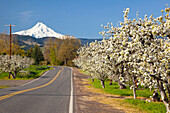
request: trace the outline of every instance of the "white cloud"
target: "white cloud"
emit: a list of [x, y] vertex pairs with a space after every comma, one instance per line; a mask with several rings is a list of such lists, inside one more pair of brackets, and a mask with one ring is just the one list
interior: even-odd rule
[[21, 16], [30, 17], [32, 16], [32, 11], [24, 11], [19, 13]]
[[24, 11], [17, 13], [21, 16], [20, 17], [19, 21], [22, 23], [26, 23], [30, 22], [30, 18], [34, 15], [32, 15], [32, 11]]

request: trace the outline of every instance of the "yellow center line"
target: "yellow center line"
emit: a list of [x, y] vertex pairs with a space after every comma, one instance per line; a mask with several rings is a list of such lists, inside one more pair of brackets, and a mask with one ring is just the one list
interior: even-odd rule
[[12, 93], [5, 95], [0, 97], [0, 100], [2, 100], [13, 96], [19, 94], [30, 91], [44, 87], [50, 85], [58, 76], [63, 69], [64, 71], [64, 68], [63, 68], [60, 70], [59, 71], [55, 77], [49, 82], [43, 85], [36, 87], [24, 90]]

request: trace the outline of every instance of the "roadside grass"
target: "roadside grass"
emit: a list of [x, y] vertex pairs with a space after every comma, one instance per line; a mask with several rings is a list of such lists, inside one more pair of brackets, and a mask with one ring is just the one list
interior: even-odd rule
[[[119, 102], [123, 102], [128, 107], [132, 107], [141, 111], [145, 111], [149, 113], [166, 113], [166, 109], [165, 105], [161, 102], [147, 102], [143, 100], [137, 99], [122, 99], [124, 100]], [[112, 85], [109, 85], [109, 80], [106, 80], [105, 83], [105, 89], [103, 89], [101, 85], [99, 80], [95, 79], [94, 82], [90, 82], [90, 83], [93, 87], [101, 90], [107, 93], [108, 94], [123, 96], [128, 96], [132, 98], [133, 98], [133, 93], [132, 89], [129, 89], [131, 88], [127, 86], [127, 89], [119, 89], [119, 87], [118, 83], [114, 82], [113, 83]], [[148, 98], [151, 96], [152, 96], [153, 91], [149, 91], [149, 89], [139, 89], [135, 92], [137, 93], [137, 97]]]
[[[30, 67], [25, 69], [25, 70], [29, 70], [30, 72], [31, 73], [23, 78], [27, 77], [25, 78], [30, 79], [34, 79], [39, 77], [45, 72], [48, 70], [51, 70], [52, 68], [53, 67], [43, 66], [45, 65], [39, 66], [35, 65], [31, 65]], [[18, 76], [18, 78], [21, 77], [21, 78], [24, 76]]]
[[[119, 86], [117, 82], [113, 82], [112, 85], [109, 85], [110, 81], [108, 80], [105, 81], [105, 87], [107, 88], [103, 89], [102, 87], [99, 80], [95, 79], [94, 81], [96, 82], [91, 82], [92, 86], [96, 88], [102, 89], [106, 92], [110, 94], [124, 96], [133, 96], [133, 90], [129, 88], [131, 87], [127, 86], [127, 89], [119, 89]], [[137, 91], [136, 89], [137, 97], [143, 97], [150, 98], [151, 95], [152, 97], [153, 91], [151, 91], [148, 89], [138, 89]]]
[[4, 73], [6, 72], [0, 74], [0, 79], [4, 79], [8, 78], [9, 73]]
[[88, 75], [88, 73], [87, 72], [82, 70], [83, 69], [77, 69], [82, 73]]
[[0, 86], [0, 89], [6, 88], [10, 86]]
[[125, 103], [133, 105], [134, 106], [130, 106], [141, 110], [143, 110], [149, 113], [166, 113], [166, 108], [164, 104], [160, 102], [147, 102], [143, 100], [135, 99], [125, 99], [124, 101]]
[[52, 66], [51, 68], [47, 66], [42, 66], [32, 65], [27, 68], [23, 70], [25, 70], [25, 71], [29, 70], [31, 72], [29, 74], [24, 76], [22, 75], [17, 75], [15, 79], [11, 78], [10, 79], [8, 78], [9, 74], [10, 73], [1, 73], [0, 75], [0, 79], [7, 80], [23, 80], [34, 79], [39, 77], [46, 71], [52, 69]]

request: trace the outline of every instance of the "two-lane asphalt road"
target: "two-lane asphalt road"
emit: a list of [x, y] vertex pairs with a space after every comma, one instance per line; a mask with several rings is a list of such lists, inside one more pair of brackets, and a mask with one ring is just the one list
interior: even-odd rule
[[0, 90], [0, 113], [69, 113], [73, 108], [73, 101], [72, 103], [73, 98], [71, 93], [72, 91], [72, 85], [71, 87], [72, 81], [72, 71], [70, 68], [66, 67], [55, 67], [54, 69], [49, 71], [43, 75], [43, 76], [38, 79], [34, 80], [30, 83], [20, 86], [3, 89]]

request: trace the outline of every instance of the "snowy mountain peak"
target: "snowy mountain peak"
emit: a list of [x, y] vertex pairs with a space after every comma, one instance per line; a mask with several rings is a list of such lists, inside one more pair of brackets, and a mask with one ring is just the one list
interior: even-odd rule
[[30, 29], [17, 32], [16, 32], [12, 34], [24, 35], [31, 36], [37, 38], [50, 37], [54, 37], [62, 39], [64, 35], [57, 33], [50, 28], [49, 28], [44, 24], [42, 22], [38, 22], [37, 24]]
[[46, 25], [41, 22], [39, 22], [33, 27], [35, 28], [39, 28], [48, 27]]

